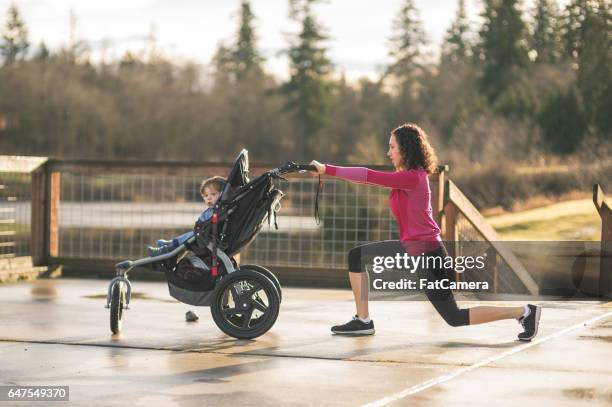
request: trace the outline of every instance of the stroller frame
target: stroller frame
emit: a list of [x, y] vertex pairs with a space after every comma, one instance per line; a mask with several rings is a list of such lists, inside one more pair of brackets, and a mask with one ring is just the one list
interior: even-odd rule
[[[106, 308], [110, 309], [110, 324], [113, 334], [119, 333], [122, 327], [123, 311], [129, 309], [132, 287], [127, 274], [134, 268], [141, 267], [166, 272], [170, 295], [180, 301], [191, 305], [210, 306], [214, 321], [223, 332], [238, 339], [250, 339], [261, 335], [271, 328], [276, 321], [282, 296], [280, 283], [274, 274], [265, 268], [257, 265], [238, 265], [231, 256], [247, 245], [255, 238], [264, 222], [279, 210], [283, 193], [272, 184], [270, 178], [285, 180], [282, 175], [287, 173], [313, 171], [314, 167], [310, 165], [301, 165], [289, 162], [267, 172], [252, 181], [248, 180], [248, 151], [243, 149], [238, 156], [213, 211], [213, 218], [185, 242], [170, 252], [158, 256], [123, 261], [115, 265], [116, 276], [110, 281], [107, 294]], [[260, 183], [265, 183], [263, 192], [258, 195], [258, 213], [249, 208], [248, 215], [253, 215], [254, 221], [245, 223], [253, 229], [245, 234], [234, 229], [234, 237], [239, 236], [238, 242], [233, 246], [225, 240], [230, 215], [238, 208], [239, 201], [253, 190], [260, 187]], [[191, 286], [188, 281], [179, 279], [177, 272], [181, 265], [193, 260], [210, 286]], [[211, 258], [210, 267], [201, 257], [204, 252]], [[225, 222], [220, 232], [217, 227], [220, 222]], [[198, 253], [189, 254], [191, 250]]]

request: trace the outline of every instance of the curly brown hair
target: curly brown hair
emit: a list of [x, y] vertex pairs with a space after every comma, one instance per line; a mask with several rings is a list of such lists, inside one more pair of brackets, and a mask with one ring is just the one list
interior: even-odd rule
[[403, 163], [406, 169], [422, 169], [431, 174], [437, 171], [437, 158], [434, 150], [429, 143], [427, 135], [424, 130], [417, 125], [412, 123], [406, 123], [393, 130], [391, 134], [395, 136], [396, 142], [398, 143]]

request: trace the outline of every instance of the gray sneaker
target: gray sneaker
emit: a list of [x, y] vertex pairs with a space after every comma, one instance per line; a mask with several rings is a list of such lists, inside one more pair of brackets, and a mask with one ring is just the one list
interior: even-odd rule
[[372, 335], [375, 333], [374, 324], [372, 320], [368, 323], [363, 322], [356, 316], [354, 316], [351, 321], [341, 325], [332, 326], [331, 330], [333, 334], [342, 335]]
[[530, 312], [527, 317], [522, 317], [519, 322], [525, 330], [517, 336], [519, 340], [529, 342], [537, 335], [539, 322], [541, 313], [541, 307], [529, 304], [528, 305]]

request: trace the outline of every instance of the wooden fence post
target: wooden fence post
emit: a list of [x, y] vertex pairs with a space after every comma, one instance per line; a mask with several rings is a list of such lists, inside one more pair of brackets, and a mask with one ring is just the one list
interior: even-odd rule
[[50, 174], [49, 203], [49, 250], [48, 255], [51, 257], [59, 257], [59, 226], [61, 179], [61, 172], [53, 172]]
[[49, 257], [57, 257], [59, 254], [59, 210], [61, 183], [61, 174], [58, 172], [51, 172], [51, 168], [48, 161], [32, 172], [31, 195], [31, 251], [32, 261], [35, 266], [49, 264]]
[[[456, 227], [457, 216], [458, 214], [457, 207], [451, 202], [447, 200], [444, 206], [444, 219], [443, 240], [449, 254], [453, 259], [457, 254], [458, 231]], [[455, 273], [455, 281], [461, 281], [460, 273]]]
[[34, 266], [44, 265], [46, 261], [46, 205], [45, 205], [47, 193], [46, 183], [47, 173], [46, 169], [47, 165], [43, 164], [31, 173], [31, 233], [30, 237], [31, 243], [31, 252], [32, 262]]
[[601, 246], [600, 265], [599, 288], [599, 296], [607, 298], [612, 298], [612, 211], [605, 201], [605, 195], [600, 185], [595, 183], [593, 190], [593, 201], [598, 212], [601, 218]]
[[442, 233], [444, 233], [444, 198], [446, 182], [445, 181], [445, 175], [449, 170], [449, 165], [439, 165], [437, 176], [431, 183], [431, 200], [432, 212], [434, 219], [437, 223]]

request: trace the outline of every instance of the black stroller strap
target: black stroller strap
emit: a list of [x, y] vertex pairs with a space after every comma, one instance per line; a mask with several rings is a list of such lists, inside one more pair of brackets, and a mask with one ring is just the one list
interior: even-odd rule
[[276, 212], [271, 205], [268, 209], [267, 220], [268, 218], [268, 226], [270, 229], [272, 218], [273, 215], [274, 217], [274, 221], [275, 229], [278, 230], [278, 226], [276, 220]]
[[267, 215], [268, 221], [268, 223], [269, 229], [271, 224], [272, 218], [273, 215], [274, 217], [274, 225], [276, 230], [278, 230], [277, 217], [277, 210], [275, 210], [271, 205], [268, 209], [268, 217]]
[[323, 182], [320, 175], [319, 176], [319, 181], [315, 200], [314, 215], [316, 224], [320, 226], [320, 219], [319, 204], [320, 194], [322, 194], [323, 188]]

